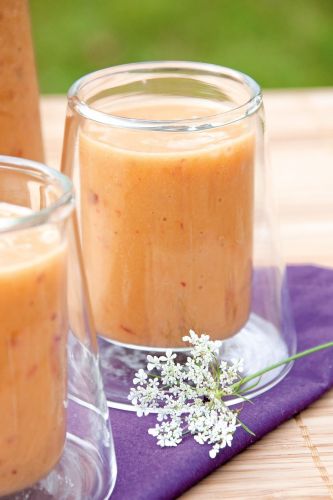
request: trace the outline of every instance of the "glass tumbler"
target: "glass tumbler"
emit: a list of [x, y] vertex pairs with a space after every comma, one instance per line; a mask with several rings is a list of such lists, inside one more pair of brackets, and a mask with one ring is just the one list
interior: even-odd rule
[[59, 500], [106, 499], [112, 491], [116, 475], [116, 468], [111, 429], [98, 361], [96, 337], [92, 325], [82, 269], [73, 209], [74, 203], [71, 181], [61, 174], [33, 161], [0, 155], [0, 402], [0, 497], [17, 499], [50, 499]]
[[[95, 323], [100, 338], [102, 369], [109, 403], [115, 407], [128, 408], [127, 397], [135, 371], [146, 366], [146, 356], [170, 348], [179, 352], [180, 363], [185, 347], [181, 339], [191, 329], [223, 341], [221, 357], [227, 360], [236, 357], [244, 358], [246, 375], [295, 352], [295, 336], [290, 313], [285, 272], [276, 249], [276, 235], [273, 229], [269, 172], [264, 160], [264, 124], [261, 90], [254, 80], [238, 71], [209, 64], [171, 61], [130, 64], [97, 71], [78, 80], [69, 91], [62, 163], [62, 171], [73, 178], [78, 192], [80, 230]], [[288, 366], [266, 374], [250, 392], [250, 396], [266, 390], [287, 374]]]

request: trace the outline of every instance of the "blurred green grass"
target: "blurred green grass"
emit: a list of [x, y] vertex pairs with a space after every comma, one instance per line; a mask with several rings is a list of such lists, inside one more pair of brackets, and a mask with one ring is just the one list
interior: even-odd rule
[[30, 4], [41, 91], [45, 93], [59, 93], [66, 92], [71, 83], [83, 74], [104, 67], [128, 62], [148, 60], [175, 59], [206, 61], [236, 68], [251, 75], [265, 88], [323, 86], [333, 85], [333, 0], [106, 0], [30, 0]]

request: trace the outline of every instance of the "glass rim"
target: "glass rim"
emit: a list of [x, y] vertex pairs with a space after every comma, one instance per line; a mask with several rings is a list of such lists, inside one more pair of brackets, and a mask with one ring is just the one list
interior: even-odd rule
[[[139, 130], [173, 131], [177, 132], [196, 131], [211, 129], [228, 125], [253, 115], [262, 105], [262, 93], [259, 84], [251, 77], [237, 70], [209, 63], [169, 60], [171, 61], [159, 61], [141, 62], [118, 65], [88, 73], [73, 83], [67, 94], [69, 107], [83, 117], [102, 124], [120, 128]], [[166, 70], [173, 72], [183, 70], [189, 70], [201, 72], [202, 76], [206, 75], [223, 78], [228, 78], [241, 84], [249, 90], [250, 97], [242, 103], [224, 111], [218, 113], [197, 118], [168, 120], [149, 120], [123, 117], [101, 111], [92, 107], [80, 95], [86, 85], [90, 83], [127, 73], [139, 74], [144, 71], [153, 73], [160, 69], [166, 77]]]
[[0, 155], [0, 170], [16, 171], [24, 174], [42, 178], [54, 185], [60, 186], [61, 192], [59, 198], [46, 207], [36, 210], [32, 210], [31, 213], [17, 217], [6, 218], [0, 219], [0, 234], [8, 231], [26, 228], [41, 225], [48, 222], [57, 222], [67, 218], [74, 208], [74, 190], [72, 181], [68, 177], [54, 169], [40, 162], [12, 156]]

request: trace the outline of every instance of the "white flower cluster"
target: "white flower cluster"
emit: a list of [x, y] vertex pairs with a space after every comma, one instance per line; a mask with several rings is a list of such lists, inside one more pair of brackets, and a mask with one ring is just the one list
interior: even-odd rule
[[135, 387], [131, 389], [128, 398], [136, 408], [138, 416], [147, 415], [150, 410], [158, 410], [157, 418], [158, 422], [154, 428], [149, 429], [149, 433], [157, 438], [157, 444], [161, 446], [178, 446], [185, 434], [191, 433], [199, 444], [208, 444], [212, 445], [209, 455], [213, 459], [221, 449], [231, 445], [236, 428], [243, 424], [238, 419], [239, 410], [230, 410], [223, 399], [235, 393], [235, 388], [241, 379], [242, 361], [236, 360], [229, 364], [224, 361], [219, 362], [218, 353], [222, 342], [211, 341], [208, 335], [197, 336], [195, 332], [190, 331], [189, 335], [182, 338], [193, 346], [185, 364], [178, 363], [176, 354], [169, 350], [162, 356], [147, 356], [147, 369], [149, 374], [140, 368], [133, 381]]

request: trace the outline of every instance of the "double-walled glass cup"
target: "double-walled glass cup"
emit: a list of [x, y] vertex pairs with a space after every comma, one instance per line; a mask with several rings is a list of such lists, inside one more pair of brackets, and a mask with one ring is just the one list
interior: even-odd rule
[[[79, 213], [82, 244], [95, 321], [102, 348], [102, 365], [108, 398], [114, 406], [126, 407], [126, 399], [135, 371], [146, 364], [146, 354], [170, 349], [183, 351], [182, 337], [191, 329], [224, 341], [220, 355], [226, 359], [244, 357], [246, 373], [251, 373], [294, 352], [295, 336], [290, 317], [285, 272], [277, 257], [270, 215], [271, 197], [268, 187], [269, 175], [264, 160], [262, 97], [258, 83], [240, 72], [209, 64], [178, 62], [155, 62], [125, 65], [98, 71], [82, 78], [71, 87], [68, 97], [68, 110], [61, 170], [74, 179], [79, 195]], [[286, 367], [264, 376], [250, 394], [256, 394], [275, 384], [288, 371]]]
[[92, 328], [75, 225], [72, 184], [69, 179], [39, 163], [0, 155], [0, 402], [0, 496], [16, 499], [34, 499], [75, 500], [108, 498], [115, 482], [116, 470], [112, 436], [98, 362], [96, 336]]

